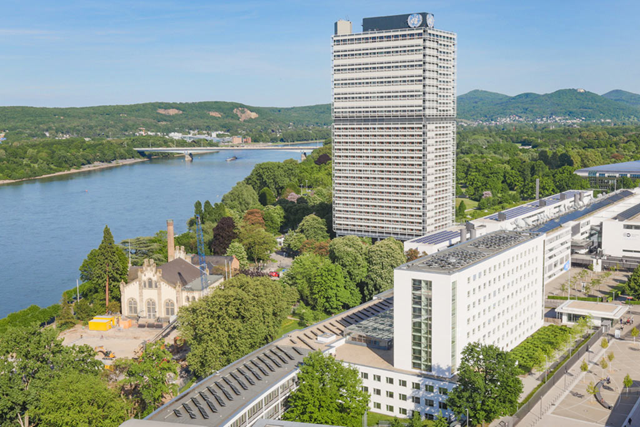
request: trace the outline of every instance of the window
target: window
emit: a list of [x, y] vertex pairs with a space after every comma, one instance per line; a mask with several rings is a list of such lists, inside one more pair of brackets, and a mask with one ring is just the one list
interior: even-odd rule
[[419, 383], [413, 382], [412, 384], [412, 388], [415, 390], [420, 390], [420, 388], [421, 388]]
[[432, 385], [427, 384], [426, 386], [425, 384], [425, 391], [430, 392], [434, 392], [434, 386]]
[[416, 396], [413, 396], [412, 398], [412, 402], [418, 404], [420, 404], [420, 397]]
[[446, 403], [444, 402], [439, 402], [439, 409], [447, 410], [448, 408]]
[[131, 298], [128, 301], [128, 314], [131, 315], [137, 315], [138, 310], [137, 306], [137, 302], [135, 299]]
[[394, 398], [394, 392], [390, 391], [386, 391], [386, 396], [389, 398]]
[[386, 405], [386, 409], [388, 412], [392, 412], [394, 411], [394, 407], [390, 405]]
[[381, 376], [379, 375], [375, 375], [374, 373], [373, 378], [373, 380], [379, 382], [381, 381]]
[[377, 402], [374, 402], [373, 405], [375, 409], [381, 409], [381, 404]]
[[407, 401], [407, 395], [405, 394], [399, 394], [399, 400], [403, 401]]
[[393, 385], [394, 383], [394, 379], [390, 377], [386, 377], [386, 383], [389, 384]]
[[433, 414], [425, 414], [426, 421], [427, 420], [434, 420], [435, 418]]
[[153, 284], [152, 279], [148, 279], [147, 284], [148, 282], [147, 287], [149, 288], [153, 288]]
[[168, 300], [166, 301], [165, 302], [165, 316], [171, 316], [175, 315], [175, 304], [172, 300]]
[[439, 394], [444, 395], [448, 395], [448, 389], [446, 388], [440, 387], [439, 390]]
[[403, 387], [406, 387], [407, 386], [407, 382], [404, 380], [399, 380], [399, 385]]
[[188, 303], [190, 302], [190, 300], [189, 296], [185, 296], [185, 302]]
[[156, 308], [156, 304], [155, 300], [149, 299], [146, 302], [146, 310], [147, 318], [156, 318], [157, 316]]
[[368, 393], [369, 391], [368, 387], [367, 386], [363, 386], [363, 391]]
[[402, 415], [407, 415], [407, 409], [403, 408], [399, 408], [399, 413]]
[[435, 404], [434, 400], [430, 399], [425, 399], [425, 405], [428, 406], [432, 407], [436, 405]]
[[364, 379], [368, 379], [368, 373], [365, 372], [361, 372], [361, 378]]
[[374, 395], [380, 396], [381, 394], [381, 390], [379, 389], [374, 388], [373, 391]]

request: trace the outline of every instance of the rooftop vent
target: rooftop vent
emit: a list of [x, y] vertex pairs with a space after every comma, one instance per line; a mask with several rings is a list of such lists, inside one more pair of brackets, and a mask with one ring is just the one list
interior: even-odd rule
[[316, 338], [316, 342], [324, 344], [328, 343], [332, 341], [336, 338], [336, 335], [334, 334], [327, 333], [323, 333]]

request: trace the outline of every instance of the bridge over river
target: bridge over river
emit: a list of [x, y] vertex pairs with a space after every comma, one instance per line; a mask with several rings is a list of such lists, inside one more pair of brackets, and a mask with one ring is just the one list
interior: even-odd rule
[[147, 147], [133, 148], [140, 153], [171, 153], [184, 154], [187, 159], [192, 160], [194, 154], [200, 154], [211, 153], [221, 151], [247, 151], [251, 150], [278, 151], [285, 151], [306, 153], [312, 151], [316, 148], [322, 147], [321, 142], [320, 144], [303, 146], [295, 145], [273, 145], [269, 144], [259, 145], [257, 144], [237, 146], [205, 147]]

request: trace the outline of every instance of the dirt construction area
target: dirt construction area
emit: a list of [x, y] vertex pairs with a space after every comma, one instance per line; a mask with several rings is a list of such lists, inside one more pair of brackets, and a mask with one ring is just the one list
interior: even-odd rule
[[[75, 327], [65, 331], [60, 334], [60, 338], [64, 339], [64, 345], [88, 345], [92, 348], [101, 347], [114, 353], [117, 359], [124, 358], [132, 358], [137, 348], [146, 340], [150, 340], [159, 333], [162, 329], [148, 328], [138, 328], [134, 325], [133, 327], [126, 329], [118, 327], [113, 328], [107, 331], [90, 331], [88, 326], [77, 325]], [[173, 343], [173, 339], [178, 334], [175, 330], [166, 338], [166, 343]]]

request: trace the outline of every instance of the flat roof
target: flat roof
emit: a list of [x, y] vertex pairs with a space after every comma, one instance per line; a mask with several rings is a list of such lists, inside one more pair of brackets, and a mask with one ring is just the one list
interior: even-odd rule
[[596, 166], [585, 168], [580, 169], [575, 171], [576, 174], [583, 173], [595, 172], [608, 173], [640, 173], [640, 160], [632, 161], [612, 164]]
[[634, 192], [627, 190], [623, 190], [602, 199], [598, 199], [588, 206], [582, 209], [573, 211], [535, 227], [529, 230], [533, 232], [545, 233], [555, 229], [570, 221], [576, 221], [597, 211], [636, 194]]
[[507, 250], [520, 244], [538, 237], [538, 235], [533, 233], [527, 232], [509, 231], [499, 230], [474, 239], [463, 242], [441, 251], [402, 265], [398, 269], [421, 272], [452, 273], [457, 272]]
[[408, 242], [416, 243], [432, 245], [437, 245], [445, 242], [449, 242], [454, 239], [460, 237], [460, 230], [465, 228], [461, 226], [457, 226], [454, 231], [453, 227], [413, 239]]
[[596, 317], [601, 317], [617, 319], [621, 317], [629, 308], [629, 306], [608, 303], [572, 300], [567, 300], [556, 309], [556, 312], [561, 313], [568, 313], [582, 315], [590, 314]]
[[[582, 190], [571, 190], [560, 193], [532, 202], [502, 211], [506, 216], [506, 220], [520, 217], [537, 211], [561, 202], [563, 200], [561, 195], [565, 196], [565, 200], [570, 200], [575, 194], [588, 193], [588, 191]], [[487, 219], [497, 221], [499, 221], [498, 217], [498, 213], [478, 219]], [[540, 200], [544, 200], [546, 202], [546, 206], [541, 206]]]
[[335, 427], [328, 425], [316, 424], [301, 422], [296, 422], [279, 420], [265, 419], [258, 419], [253, 425], [253, 427]]

